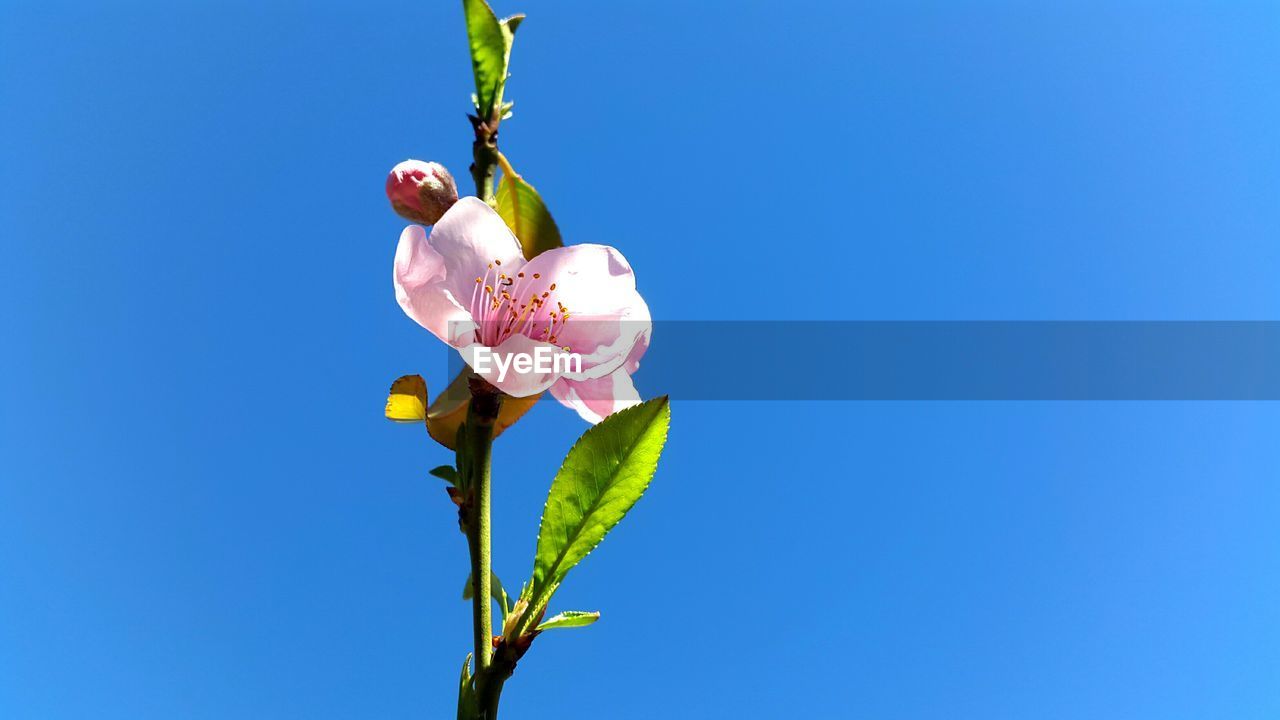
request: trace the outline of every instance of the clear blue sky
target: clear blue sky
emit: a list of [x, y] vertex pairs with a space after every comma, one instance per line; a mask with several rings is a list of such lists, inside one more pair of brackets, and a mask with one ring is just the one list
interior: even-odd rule
[[[386, 387], [396, 375], [422, 370], [436, 389], [446, 379], [434, 340], [402, 315], [392, 296], [391, 259], [401, 225], [382, 196], [386, 170], [408, 156], [437, 160], [466, 176], [470, 77], [459, 3], [131, 2], [88, 4], [8, 0], [0, 10], [0, 706], [5, 720], [451, 718], [458, 667], [470, 641], [464, 543], [439, 483], [423, 474], [448, 456], [416, 430], [382, 420]], [[517, 114], [502, 130], [503, 149], [547, 198], [568, 240], [620, 246], [659, 319], [1280, 319], [1280, 9], [1273, 3], [498, 1], [499, 13], [524, 11], [509, 90]], [[1280, 716], [1280, 406], [1263, 403], [676, 403], [670, 444], [651, 491], [617, 532], [569, 578], [557, 606], [604, 611], [596, 627], [541, 637], [504, 694], [504, 718], [1208, 718]], [[582, 423], [569, 411], [547, 402], [498, 443], [495, 566], [512, 586], [528, 572], [545, 487]]]

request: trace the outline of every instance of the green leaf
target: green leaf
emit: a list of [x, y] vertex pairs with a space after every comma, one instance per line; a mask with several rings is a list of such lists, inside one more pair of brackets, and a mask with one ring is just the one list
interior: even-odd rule
[[463, 4], [476, 89], [477, 116], [482, 120], [489, 120], [495, 107], [501, 107], [503, 91], [507, 75], [511, 48], [514, 38], [514, 32], [525, 16], [518, 15], [499, 21], [485, 0], [463, 0]]
[[506, 75], [506, 56], [507, 46], [502, 25], [485, 0], [463, 0], [463, 5], [476, 89], [477, 114], [483, 120], [488, 120]]
[[518, 13], [503, 19], [500, 22], [508, 47], [508, 53], [510, 45], [513, 41], [513, 37], [516, 30], [526, 17], [523, 13]]
[[545, 620], [537, 626], [536, 630], [540, 632], [545, 630], [567, 628], [583, 627], [595, 623], [600, 617], [600, 612], [572, 611], [565, 611]]
[[[490, 573], [491, 581], [491, 586], [490, 590], [492, 599], [497, 602], [502, 611], [504, 619], [510, 610], [510, 601], [497, 575], [491, 569]], [[469, 574], [464, 587], [463, 596], [463, 600], [469, 600], [473, 598], [474, 594], [474, 589], [473, 576]]]
[[569, 452], [551, 487], [541, 522], [530, 593], [533, 600], [526, 618], [536, 617], [569, 571], [598, 545], [604, 537], [638, 501], [654, 475], [667, 435], [670, 419], [669, 399], [663, 396], [613, 414], [585, 432]]
[[510, 113], [512, 103], [503, 103], [503, 96], [505, 89], [505, 84], [510, 75], [509, 71], [510, 57], [514, 41], [515, 32], [525, 18], [525, 14], [516, 14], [503, 19], [499, 22], [504, 44], [502, 81], [499, 85], [491, 107], [499, 109], [500, 119], [505, 119]]
[[458, 703], [458, 720], [473, 720], [478, 714], [478, 705], [470, 670], [472, 654], [468, 653], [462, 666]]
[[447, 465], [441, 465], [429, 471], [430, 475], [434, 476], [446, 481], [455, 486], [458, 486], [458, 475], [457, 471], [453, 466]]
[[504, 169], [496, 195], [497, 211], [520, 242], [526, 258], [530, 259], [543, 252], [563, 245], [562, 237], [554, 220], [536, 189], [507, 165]]

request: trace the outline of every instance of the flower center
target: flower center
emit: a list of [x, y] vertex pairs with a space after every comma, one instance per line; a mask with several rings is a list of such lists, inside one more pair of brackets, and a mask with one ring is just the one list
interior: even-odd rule
[[[501, 261], [496, 259], [489, 263], [484, 277], [476, 277], [471, 306], [472, 315], [479, 326], [477, 341], [487, 346], [495, 347], [513, 335], [518, 334], [552, 344], [558, 344], [557, 333], [561, 332], [570, 317], [569, 309], [559, 302], [554, 295], [558, 284], [543, 279], [540, 273], [525, 274], [522, 270], [511, 276], [501, 269]], [[563, 346], [564, 352], [571, 352], [571, 347]]]

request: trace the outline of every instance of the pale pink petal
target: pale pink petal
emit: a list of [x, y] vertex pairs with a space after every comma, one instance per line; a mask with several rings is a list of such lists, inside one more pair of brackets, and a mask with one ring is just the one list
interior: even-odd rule
[[475, 333], [477, 316], [472, 313], [483, 305], [483, 284], [496, 282], [498, 272], [516, 272], [524, 263], [519, 244], [496, 212], [477, 198], [466, 196], [453, 205], [436, 224], [429, 235], [421, 226], [408, 226], [402, 234], [396, 255], [394, 279], [398, 301], [408, 315], [443, 341], [455, 346], [471, 343]]
[[574, 380], [564, 377], [550, 387], [551, 394], [563, 404], [575, 410], [585, 420], [594, 424], [613, 413], [640, 403], [641, 399], [628, 372], [624, 368], [619, 368], [605, 377], [588, 380]]
[[574, 379], [600, 378], [609, 375], [629, 357], [638, 342], [646, 343], [652, 325], [648, 307], [637, 291], [631, 266], [616, 249], [604, 245], [584, 244], [552, 249], [537, 256], [523, 268], [525, 278], [519, 290], [519, 296], [548, 292], [552, 308], [563, 306], [571, 318], [556, 333], [556, 343], [581, 356], [583, 372]]
[[445, 285], [446, 261], [429, 243], [424, 228], [410, 224], [402, 233], [395, 256], [393, 279], [397, 301], [408, 316], [446, 343], [457, 345], [474, 337], [476, 325], [469, 310], [458, 302]]
[[471, 300], [476, 289], [476, 277], [483, 278], [489, 271], [495, 279], [499, 272], [515, 273], [525, 264], [520, 244], [496, 211], [477, 198], [468, 196], [459, 199], [434, 226], [428, 238], [429, 243], [444, 259], [444, 282], [461, 304], [471, 309]]
[[[652, 329], [651, 323], [637, 339], [637, 341], [621, 367], [629, 374], [634, 374], [640, 366], [640, 360], [647, 350], [650, 344]], [[645, 310], [647, 314], [647, 304]]]
[[[547, 390], [560, 377], [561, 373], [551, 358], [560, 353], [560, 348], [522, 335], [513, 335], [492, 349], [477, 343], [458, 348], [463, 360], [480, 376], [506, 394], [515, 397], [531, 396]], [[540, 357], [548, 359], [542, 368], [535, 366], [520, 368], [519, 362], [537, 363]]]

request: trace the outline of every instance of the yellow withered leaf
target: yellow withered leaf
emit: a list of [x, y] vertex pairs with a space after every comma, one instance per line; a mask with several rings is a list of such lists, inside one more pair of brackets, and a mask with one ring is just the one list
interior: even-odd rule
[[420, 375], [407, 375], [399, 378], [392, 384], [386, 404], [385, 413], [387, 419], [397, 422], [406, 423], [425, 422], [427, 418], [427, 390], [426, 383]]
[[[428, 431], [431, 437], [447, 448], [456, 450], [457, 431], [466, 418], [470, 395], [468, 384], [469, 372], [464, 371], [455, 378], [444, 391], [431, 403], [426, 420]], [[495, 438], [518, 420], [536, 404], [541, 394], [522, 398], [504, 397], [494, 429]]]

